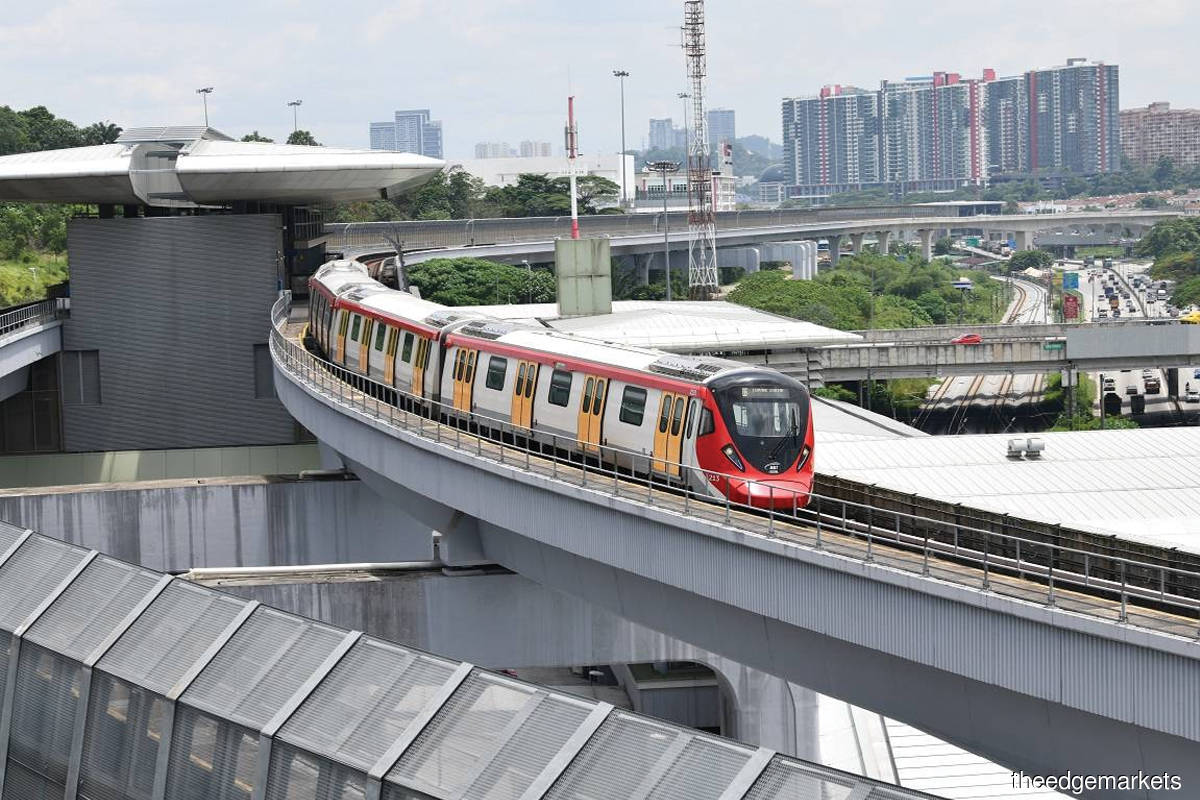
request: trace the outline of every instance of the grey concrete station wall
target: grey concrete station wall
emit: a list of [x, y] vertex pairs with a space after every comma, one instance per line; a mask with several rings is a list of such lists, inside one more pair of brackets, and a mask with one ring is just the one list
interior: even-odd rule
[[184, 479], [63, 488], [0, 491], [0, 519], [157, 570], [177, 572], [196, 567], [225, 567], [428, 560], [434, 554], [430, 532], [357, 481], [306, 481], [261, 477]]
[[254, 347], [268, 341], [270, 308], [277, 295], [282, 222], [279, 214], [144, 218], [78, 219], [68, 224], [68, 246], [71, 274], [71, 318], [64, 323], [64, 350], [99, 350], [100, 403], [88, 405], [66, 405], [63, 410], [64, 449], [69, 452], [293, 443], [296, 427], [275, 396], [255, 397]]

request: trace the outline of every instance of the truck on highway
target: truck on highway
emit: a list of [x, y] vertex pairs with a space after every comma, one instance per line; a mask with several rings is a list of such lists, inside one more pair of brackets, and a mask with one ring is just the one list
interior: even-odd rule
[[1149, 377], [1151, 378], [1146, 378], [1144, 382], [1146, 394], [1158, 394], [1161, 390], [1161, 383], [1159, 377]]
[[1113, 260], [1110, 258], [1104, 258], [1103, 261], [1103, 268], [1107, 269], [1111, 269], [1113, 266]]

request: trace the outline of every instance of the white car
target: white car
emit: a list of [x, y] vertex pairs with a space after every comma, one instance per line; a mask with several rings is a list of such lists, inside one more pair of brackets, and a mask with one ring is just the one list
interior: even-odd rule
[[1142, 376], [1143, 380], [1147, 380], [1155, 376], [1151, 369], [1144, 369], [1142, 372]]
[[1190, 403], [1200, 403], [1200, 391], [1188, 391], [1185, 396], [1185, 402]]

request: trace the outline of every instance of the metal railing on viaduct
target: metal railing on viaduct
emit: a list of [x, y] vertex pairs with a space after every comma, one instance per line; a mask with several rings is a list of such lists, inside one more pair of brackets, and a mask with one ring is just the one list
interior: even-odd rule
[[568, 439], [533, 445], [506, 420], [477, 417], [470, 427], [443, 423], [437, 406], [326, 363], [296, 339], [300, 326], [288, 323], [289, 299], [285, 294], [274, 309], [270, 344], [279, 397], [290, 412], [371, 487], [393, 497], [442, 536], [444, 558], [454, 561], [488, 560], [664, 632], [827, 694], [916, 725], [959, 745], [1030, 773], [1145, 771], [1169, 765], [1200, 786], [1200, 670], [1200, 570], [1025, 536], [1010, 526], [925, 516], [885, 505], [815, 495], [806, 506], [768, 511], [698, 496], [670, 482], [567, 456]]

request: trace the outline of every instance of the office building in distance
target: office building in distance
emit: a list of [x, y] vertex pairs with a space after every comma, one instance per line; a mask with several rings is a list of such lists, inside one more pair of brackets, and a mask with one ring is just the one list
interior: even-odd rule
[[1049, 175], [1086, 175], [1117, 170], [1120, 163], [1120, 134], [1118, 112], [1118, 67], [1071, 58], [1066, 65], [998, 79], [993, 69], [984, 70], [980, 78], [963, 78], [960, 74], [945, 72], [897, 81], [883, 81], [877, 91], [839, 85], [825, 87], [816, 95], [782, 100], [785, 173], [790, 182], [787, 196], [818, 198], [848, 191], [882, 187], [899, 192], [951, 191], [960, 187], [985, 185], [993, 176], [1032, 172]]
[[429, 109], [395, 111], [393, 121], [383, 122], [374, 122], [370, 124], [370, 149], [375, 150], [390, 150], [413, 153], [439, 159], [443, 158], [443, 141], [441, 121], [432, 120]]
[[707, 111], [706, 116], [708, 128], [708, 139], [711, 151], [717, 152], [721, 143], [734, 144], [736, 137], [735, 114], [733, 109], [715, 108]]
[[1171, 109], [1168, 102], [1155, 102], [1146, 108], [1122, 110], [1120, 114], [1121, 141], [1124, 153], [1132, 164], [1143, 167], [1153, 167], [1163, 156], [1172, 159], [1177, 166], [1190, 166], [1200, 163], [1200, 109]]

